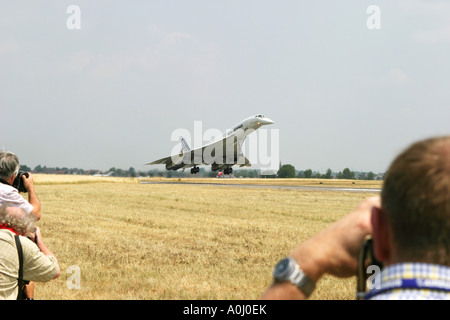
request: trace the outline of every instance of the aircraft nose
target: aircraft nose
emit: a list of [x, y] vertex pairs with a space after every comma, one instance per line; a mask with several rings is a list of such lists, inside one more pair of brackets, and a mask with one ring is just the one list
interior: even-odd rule
[[274, 121], [268, 118], [263, 118], [265, 119], [261, 119], [260, 121], [262, 125], [269, 125], [274, 123]]

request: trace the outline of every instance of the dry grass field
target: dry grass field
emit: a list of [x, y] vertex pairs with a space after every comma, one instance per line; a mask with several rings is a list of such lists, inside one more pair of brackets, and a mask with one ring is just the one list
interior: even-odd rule
[[[231, 188], [206, 185], [160, 184], [140, 184], [138, 179], [99, 177], [42, 175], [34, 174], [36, 190], [42, 204], [42, 217], [39, 223], [45, 242], [58, 258], [62, 272], [59, 278], [47, 283], [37, 283], [35, 291], [36, 299], [110, 299], [115, 300], [130, 299], [175, 300], [186, 299], [238, 299], [258, 299], [270, 282], [273, 265], [299, 243], [343, 216], [357, 205], [362, 199], [375, 193], [359, 193], [235, 187]], [[312, 299], [354, 299], [356, 280], [325, 277], [319, 281]], [[320, 180], [311, 180], [201, 179], [218, 183], [279, 183], [303, 185], [320, 184]], [[348, 186], [380, 188], [381, 182], [355, 182], [322, 180], [322, 185], [338, 183]], [[80, 288], [70, 289], [73, 277], [71, 266], [78, 266], [81, 277]]]

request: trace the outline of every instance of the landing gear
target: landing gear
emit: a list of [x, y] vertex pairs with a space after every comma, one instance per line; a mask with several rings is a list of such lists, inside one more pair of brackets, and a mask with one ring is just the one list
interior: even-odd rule
[[191, 169], [191, 174], [197, 174], [199, 171], [199, 167], [195, 166], [192, 168]]
[[225, 168], [223, 171], [223, 172], [225, 175], [229, 175], [232, 174], [233, 170], [231, 167], [229, 168]]

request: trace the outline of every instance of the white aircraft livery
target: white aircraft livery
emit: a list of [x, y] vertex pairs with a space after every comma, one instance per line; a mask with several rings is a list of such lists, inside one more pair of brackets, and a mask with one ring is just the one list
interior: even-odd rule
[[259, 114], [245, 119], [237, 124], [230, 130], [228, 130], [211, 142], [199, 148], [191, 149], [187, 143], [182, 137], [180, 141], [182, 149], [180, 154], [170, 156], [146, 164], [148, 165], [165, 164], [166, 170], [176, 170], [180, 169], [191, 168], [191, 174], [195, 174], [199, 172], [199, 165], [211, 165], [211, 170], [216, 171], [223, 170], [224, 174], [232, 174], [232, 166], [237, 165], [241, 167], [250, 166], [250, 161], [242, 154], [242, 146], [247, 136], [264, 125], [269, 125], [275, 122], [261, 114]]

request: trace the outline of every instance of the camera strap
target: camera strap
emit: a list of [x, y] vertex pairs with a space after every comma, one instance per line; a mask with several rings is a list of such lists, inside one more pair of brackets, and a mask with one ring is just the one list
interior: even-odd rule
[[438, 279], [430, 279], [419, 278], [415, 279], [397, 279], [383, 283], [379, 289], [375, 289], [366, 294], [365, 299], [369, 299], [377, 295], [391, 290], [402, 289], [409, 289], [430, 290], [450, 292], [450, 281], [446, 280]]
[[15, 240], [18, 252], [19, 262], [18, 282], [18, 293], [17, 300], [22, 300], [22, 296], [23, 278], [23, 253], [21, 243], [18, 235], [15, 235]]
[[6, 184], [11, 186], [12, 185], [5, 180], [1, 179], [0, 178], [0, 183]]

